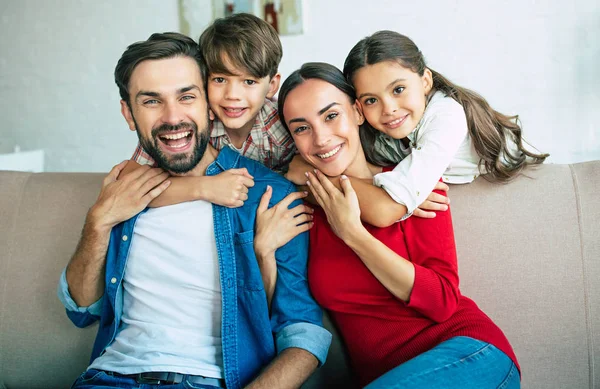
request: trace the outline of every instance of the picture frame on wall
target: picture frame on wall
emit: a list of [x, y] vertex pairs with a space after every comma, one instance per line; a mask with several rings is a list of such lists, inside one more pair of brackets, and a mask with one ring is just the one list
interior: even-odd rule
[[300, 35], [304, 33], [303, 0], [179, 0], [179, 8], [181, 32], [193, 38], [197, 39], [205, 28], [215, 19], [228, 16], [235, 13], [250, 13], [262, 18], [270, 24], [281, 35]]

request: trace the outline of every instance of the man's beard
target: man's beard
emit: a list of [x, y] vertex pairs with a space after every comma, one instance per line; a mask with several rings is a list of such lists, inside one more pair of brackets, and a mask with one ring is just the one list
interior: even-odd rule
[[[158, 127], [152, 129], [151, 135], [150, 139], [144, 137], [139, 130], [137, 123], [134, 119], [139, 140], [142, 147], [162, 169], [166, 170], [175, 174], [184, 174], [195, 168], [203, 156], [207, 147], [209, 138], [208, 131], [208, 126], [199, 132], [195, 122], [183, 122], [173, 126], [173, 125], [164, 124]], [[182, 153], [173, 155], [169, 158], [157, 145], [158, 139], [158, 135], [176, 131], [185, 130], [183, 129], [192, 131], [192, 135], [197, 140], [193, 148], [191, 154]]]

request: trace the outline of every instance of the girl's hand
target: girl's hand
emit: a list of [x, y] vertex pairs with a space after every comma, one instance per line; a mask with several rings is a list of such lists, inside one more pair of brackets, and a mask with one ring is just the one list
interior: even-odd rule
[[300, 155], [295, 155], [290, 163], [288, 172], [284, 175], [288, 180], [292, 182], [296, 185], [304, 185], [306, 182], [306, 173], [314, 171], [314, 167], [306, 162]]
[[344, 174], [340, 178], [341, 191], [336, 188], [323, 173], [315, 169], [315, 174], [311, 173], [307, 173], [308, 180], [306, 183], [309, 187], [315, 199], [325, 212], [329, 223], [335, 234], [340, 238], [345, 241], [352, 238], [365, 231], [360, 218], [360, 209], [357, 196], [348, 178]]
[[435, 190], [446, 192], [449, 190], [449, 186], [441, 181], [438, 181], [434, 189], [427, 198], [418, 208], [414, 210], [413, 215], [418, 217], [425, 218], [432, 218], [436, 217], [436, 213], [433, 211], [446, 211], [451, 200], [446, 196], [435, 192]]

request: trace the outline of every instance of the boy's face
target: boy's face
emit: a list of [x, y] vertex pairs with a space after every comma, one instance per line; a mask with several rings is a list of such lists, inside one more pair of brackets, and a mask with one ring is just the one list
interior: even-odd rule
[[261, 78], [253, 77], [244, 70], [233, 67], [225, 57], [223, 62], [232, 74], [209, 73], [208, 82], [208, 99], [211, 110], [223, 123], [227, 130], [242, 134], [248, 133], [251, 129], [258, 113], [264, 104], [265, 98], [273, 98], [279, 87], [280, 77], [278, 73], [272, 78], [268, 76]]

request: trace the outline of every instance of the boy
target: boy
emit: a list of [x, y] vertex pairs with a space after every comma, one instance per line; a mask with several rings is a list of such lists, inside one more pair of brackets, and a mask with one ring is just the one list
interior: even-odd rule
[[[241, 13], [218, 19], [202, 33], [199, 41], [208, 69], [207, 90], [210, 109], [210, 143], [218, 150], [226, 146], [231, 147], [246, 157], [253, 159], [278, 172], [284, 172], [295, 153], [295, 146], [290, 134], [280, 122], [275, 103], [270, 100], [278, 90], [281, 76], [277, 71], [282, 55], [282, 47], [277, 32], [265, 21], [250, 14]], [[241, 168], [216, 177], [197, 179], [174, 180], [170, 189], [151, 204], [157, 206], [198, 199], [203, 199], [218, 204], [231, 207], [241, 206], [246, 198], [247, 187], [254, 185], [252, 177]], [[139, 145], [131, 159], [140, 164], [154, 164], [154, 159]], [[177, 146], [178, 139], [172, 139], [173, 145]]]

